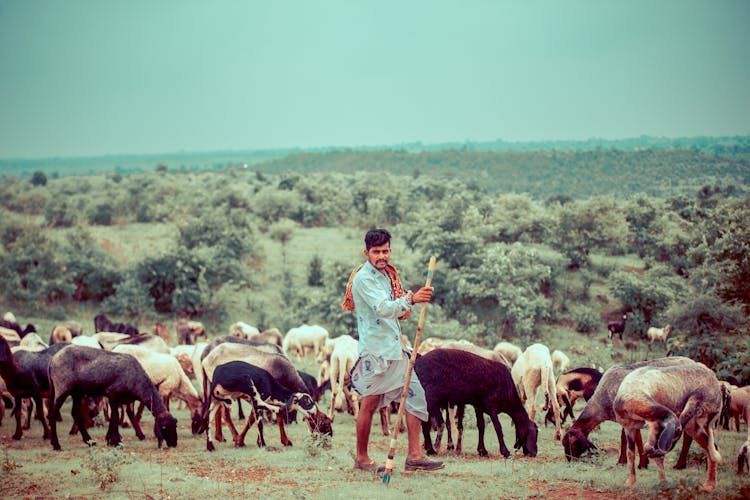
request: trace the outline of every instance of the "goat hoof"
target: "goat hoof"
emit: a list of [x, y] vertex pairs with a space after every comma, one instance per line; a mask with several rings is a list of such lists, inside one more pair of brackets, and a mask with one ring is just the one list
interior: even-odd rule
[[214, 450], [215, 452], [215, 445], [214, 447], [213, 443], [209, 442], [208, 444], [207, 442], [207, 451], [213, 452]]
[[436, 451], [432, 449], [429, 449], [424, 452], [428, 455], [431, 456], [437, 455]]
[[485, 450], [479, 450], [478, 452], [479, 456], [484, 457], [488, 457], [488, 452]]

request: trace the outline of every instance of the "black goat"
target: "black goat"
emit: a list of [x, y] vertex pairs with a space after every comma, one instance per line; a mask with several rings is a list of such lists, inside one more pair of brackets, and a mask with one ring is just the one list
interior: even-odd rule
[[[210, 396], [204, 404], [204, 416], [208, 418], [214, 405], [210, 401], [215, 401], [223, 405], [230, 405], [234, 399], [244, 399], [252, 404], [253, 411], [248, 417], [243, 429], [234, 439], [236, 446], [243, 446], [246, 433], [256, 418], [258, 423], [258, 446], [266, 446], [263, 434], [263, 422], [258, 416], [261, 410], [266, 409], [276, 413], [280, 429], [282, 443], [292, 444], [285, 435], [281, 413], [292, 409], [300, 412], [308, 423], [311, 431], [332, 435], [330, 420], [318, 409], [310, 394], [292, 391], [280, 383], [266, 370], [242, 361], [230, 361], [216, 367], [213, 373], [210, 390]], [[209, 433], [207, 432], [207, 449], [212, 452], [215, 448]], [[328, 422], [327, 426], [319, 427], [320, 423]]]
[[[168, 412], [158, 391], [136, 358], [130, 355], [111, 352], [93, 348], [71, 345], [54, 355], [49, 363], [50, 397], [50, 415], [56, 415], [69, 394], [73, 400], [72, 415], [84, 442], [90, 445], [95, 444], [87, 430], [83, 415], [83, 407], [84, 396], [93, 397], [107, 397], [110, 405], [110, 419], [106, 439], [107, 445], [116, 446], [122, 441], [119, 431], [119, 405], [126, 405], [131, 422], [137, 426], [132, 409], [128, 404], [137, 400], [142, 402], [154, 415], [154, 432], [160, 448], [164, 440], [168, 447], [175, 447], [177, 443], [177, 420]], [[55, 419], [50, 418], [51, 443], [54, 450], [61, 450], [57, 434]]]
[[[536, 425], [529, 417], [518, 394], [509, 368], [501, 363], [489, 360], [466, 351], [453, 349], [437, 349], [417, 358], [414, 369], [425, 391], [428, 413], [439, 425], [443, 425], [441, 410], [451, 404], [458, 405], [458, 437], [456, 451], [460, 453], [462, 434], [462, 406], [469, 404], [475, 408], [479, 436], [477, 450], [480, 456], [488, 456], [484, 443], [484, 413], [488, 414], [494, 426], [499, 442], [500, 452], [506, 459], [511, 455], [504, 442], [501, 425], [498, 418], [500, 412], [508, 414], [514, 423], [516, 430], [515, 449], [522, 448], [525, 455], [536, 456], [538, 430]], [[430, 421], [422, 423], [425, 450], [430, 454], [435, 454], [430, 437]]]
[[52, 356], [69, 344], [57, 344], [42, 351], [35, 352], [20, 350], [13, 354], [9, 344], [4, 337], [0, 336], [0, 376], [5, 382], [8, 390], [14, 399], [14, 408], [13, 412], [16, 422], [16, 429], [12, 439], [20, 440], [22, 436], [22, 428], [21, 401], [25, 398], [31, 398], [36, 406], [36, 417], [43, 425], [43, 438], [47, 439], [49, 435], [49, 427], [44, 414], [43, 399], [49, 393], [48, 365]]
[[95, 332], [106, 332], [123, 333], [129, 335], [137, 335], [139, 332], [138, 328], [130, 324], [113, 322], [104, 314], [98, 314], [94, 319]]
[[607, 328], [609, 333], [608, 336], [611, 340], [616, 333], [621, 341], [622, 339], [625, 328], [627, 319], [627, 314], [623, 314], [622, 318], [620, 321], [608, 323]]

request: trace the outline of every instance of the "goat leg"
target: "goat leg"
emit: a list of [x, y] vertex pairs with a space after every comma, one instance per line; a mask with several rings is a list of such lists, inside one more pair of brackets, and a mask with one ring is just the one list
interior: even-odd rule
[[134, 408], [134, 404], [126, 404], [125, 408], [127, 415], [134, 429], [136, 435], [139, 440], [145, 440], [145, 436], [140, 426], [140, 421], [135, 415]]
[[483, 457], [487, 457], [488, 453], [485, 447], [484, 442], [485, 425], [484, 416], [483, 412], [475, 407], [476, 418], [477, 422], [478, 436], [478, 441], [477, 450], [479, 455]]

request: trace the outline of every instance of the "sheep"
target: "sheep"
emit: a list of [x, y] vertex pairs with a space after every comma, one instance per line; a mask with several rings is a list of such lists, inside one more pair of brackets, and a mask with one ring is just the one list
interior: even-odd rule
[[734, 419], [736, 432], [740, 432], [740, 419], [743, 418], [743, 413], [750, 398], [750, 386], [739, 387], [730, 385], [730, 403], [726, 413], [726, 416], [724, 428], [729, 430], [731, 420]]
[[[72, 416], [80, 431], [83, 441], [90, 446], [95, 444], [86, 428], [82, 413], [82, 400], [83, 396], [96, 397], [107, 397], [111, 408], [109, 426], [106, 435], [107, 445], [116, 446], [120, 443], [118, 406], [138, 400], [144, 403], [154, 416], [154, 432], [160, 449], [163, 442], [169, 447], [177, 447], [177, 421], [165, 407], [163, 401], [156, 388], [140, 364], [133, 356], [83, 346], [71, 345], [61, 350], [50, 359], [49, 366], [50, 395], [49, 399], [50, 415], [57, 414], [68, 395], [73, 398]], [[56, 419], [50, 418], [51, 443], [53, 450], [61, 450], [56, 428]], [[132, 410], [128, 410], [131, 421], [136, 425], [133, 418]]]
[[649, 327], [647, 331], [647, 337], [649, 340], [649, 350], [651, 349], [654, 342], [657, 341], [661, 342], [666, 345], [666, 340], [668, 336], [671, 332], [673, 328], [671, 325], [666, 325], [664, 328]]
[[546, 399], [544, 408], [546, 411], [551, 403], [555, 420], [555, 439], [560, 440], [561, 434], [560, 410], [556, 394], [553, 364], [548, 346], [536, 343], [528, 347], [516, 361], [513, 365], [511, 372], [520, 397], [526, 407], [532, 421], [535, 420], [536, 410], [535, 402], [540, 386]]
[[38, 352], [44, 350], [50, 346], [42, 340], [38, 333], [33, 332], [25, 335], [20, 341], [19, 345], [11, 348], [14, 353], [18, 350], [25, 350], [34, 352]]
[[192, 345], [197, 343], [199, 339], [208, 340], [207, 332], [204, 326], [201, 322], [185, 319], [187, 318], [180, 318], [175, 321], [175, 327], [177, 336], [178, 344], [185, 344]]
[[193, 434], [197, 434], [201, 424], [202, 401], [194, 387], [180, 365], [179, 361], [171, 355], [153, 351], [147, 348], [136, 345], [120, 344], [114, 348], [112, 352], [127, 354], [134, 356], [142, 366], [164, 400], [166, 409], [168, 410], [170, 397], [178, 398], [186, 403], [191, 414]]
[[53, 329], [50, 335], [49, 345], [65, 342], [71, 342], [73, 337], [72, 333], [69, 328], [63, 325], [56, 325]]
[[349, 335], [343, 335], [332, 340], [333, 346], [330, 358], [331, 402], [328, 416], [333, 422], [334, 416], [334, 408], [338, 399], [343, 399], [350, 413], [354, 415], [355, 419], [357, 418], [359, 406], [358, 401], [359, 398], [356, 391], [351, 391], [348, 386], [350, 381], [349, 375], [359, 357], [358, 350], [358, 341]]
[[79, 336], [75, 337], [71, 340], [71, 344], [101, 349], [103, 349], [102, 343], [101, 345], [98, 340], [92, 336], [84, 335]]
[[570, 363], [570, 360], [566, 354], [559, 350], [555, 350], [551, 353], [551, 357], [553, 364], [553, 368], [558, 374], [567, 370]]
[[19, 342], [26, 334], [38, 331], [33, 324], [27, 324], [25, 328], [21, 328], [20, 324], [19, 324], [14, 321], [10, 321], [6, 319], [0, 319], [0, 336], [4, 336], [5, 340]]
[[125, 333], [111, 332], [104, 331], [102, 332], [98, 332], [89, 337], [98, 344], [104, 349], [110, 351], [117, 345], [122, 341], [131, 337], [131, 335]]
[[157, 321], [154, 324], [152, 331], [153, 334], [163, 339], [167, 344], [171, 346], [176, 343], [174, 338], [165, 324]]
[[[142, 347], [158, 353], [167, 354], [171, 354], [171, 349], [164, 339], [156, 335], [150, 334], [139, 334], [125, 338], [117, 342], [117, 345], [132, 345]], [[114, 349], [116, 345], [111, 348]]]
[[[597, 449], [595, 445], [588, 440], [588, 435], [604, 421], [614, 421], [615, 417], [612, 404], [620, 384], [626, 375], [635, 369], [645, 366], [669, 366], [695, 363], [690, 358], [674, 356], [656, 359], [623, 366], [614, 366], [608, 369], [602, 376], [594, 393], [588, 401], [579, 416], [565, 433], [562, 440], [565, 458], [569, 461], [580, 458], [583, 453], [592, 449]], [[625, 438], [624, 431], [621, 436], [621, 449], [618, 464], [626, 464]], [[639, 468], [645, 468], [648, 462], [648, 458], [641, 454]], [[640, 443], [640, 435], [636, 434], [636, 443]]]
[[238, 321], [231, 325], [229, 331], [229, 335], [230, 335], [245, 339], [248, 339], [252, 336], [259, 334], [260, 330], [256, 327], [241, 321]]
[[266, 330], [262, 331], [258, 334], [252, 337], [251, 336], [251, 340], [268, 343], [282, 347], [283, 343], [283, 336], [280, 331], [276, 328], [271, 328]]
[[[311, 396], [307, 393], [294, 391], [284, 386], [270, 372], [246, 362], [235, 360], [219, 365], [214, 370], [209, 393], [209, 401], [217, 401], [223, 405], [229, 405], [235, 399], [244, 399], [250, 402], [253, 407], [243, 429], [235, 439], [235, 444], [241, 447], [245, 436], [256, 417], [258, 421], [258, 446], [266, 447], [262, 421], [257, 417], [263, 408], [276, 413], [280, 423], [281, 412], [287, 412], [293, 409], [302, 413], [310, 425], [312, 431], [317, 431], [316, 426], [319, 411]], [[207, 449], [214, 452], [215, 448], [207, 431]], [[206, 416], [210, 415], [214, 405], [206, 406]], [[329, 426], [321, 430], [325, 433], [333, 433]], [[279, 426], [284, 438], [283, 424]], [[287, 437], [287, 442], [283, 441], [284, 445], [291, 445]]]
[[610, 341], [616, 333], [621, 341], [622, 339], [625, 328], [627, 319], [627, 314], [623, 314], [622, 319], [616, 322], [611, 322], [607, 324], [607, 328], [609, 333], [608, 336]]
[[7, 311], [3, 316], [2, 319], [9, 322], [16, 323], [17, 323], [16, 317], [15, 316], [11, 311]]
[[748, 436], [746, 441], [741, 446], [738, 454], [737, 463], [737, 475], [741, 474], [746, 470], [750, 471], [750, 401], [747, 401], [742, 412], [744, 421], [748, 427]]
[[43, 424], [43, 438], [47, 439], [50, 431], [47, 420], [44, 415], [43, 399], [49, 391], [49, 382], [47, 369], [50, 358], [60, 350], [65, 348], [68, 344], [58, 344], [41, 351], [35, 352], [20, 350], [14, 354], [4, 337], [0, 336], [0, 376], [5, 382], [7, 388], [14, 399], [14, 414], [16, 421], [16, 429], [12, 439], [20, 440], [22, 436], [21, 413], [21, 403], [23, 398], [31, 398], [36, 406], [36, 417]]
[[287, 332], [284, 338], [282, 346], [283, 351], [289, 356], [292, 351], [300, 361], [306, 356], [308, 352], [312, 352], [316, 358], [330, 335], [324, 327], [317, 325], [310, 325], [304, 324], [298, 327], [292, 328]]
[[496, 344], [493, 350], [502, 353], [510, 363], [514, 363], [522, 353], [522, 349], [508, 342], [503, 341]]
[[130, 324], [113, 322], [104, 314], [97, 314], [94, 319], [95, 333], [104, 332], [112, 332], [123, 333], [129, 335], [137, 335], [139, 332], [138, 328]]
[[663, 463], [664, 455], [672, 449], [683, 432], [693, 437], [707, 454], [707, 477], [702, 489], [708, 493], [716, 487], [717, 464], [722, 460], [715, 442], [714, 427], [718, 419], [722, 404], [721, 390], [715, 373], [700, 363], [693, 364], [662, 367], [646, 366], [635, 369], [624, 377], [613, 400], [613, 408], [616, 420], [623, 428], [627, 437], [628, 478], [625, 485], [631, 487], [636, 483], [635, 464], [635, 433], [645, 426], [649, 427], [648, 441], [643, 450], [645, 454], [656, 461], [661, 482], [667, 482]]
[[[564, 408], [561, 414], [561, 422], [564, 423], [568, 415], [575, 420], [573, 408], [577, 400], [582, 397], [587, 401], [591, 398], [596, 389], [602, 376], [601, 372], [593, 368], [581, 367], [564, 372], [558, 376], [556, 386], [556, 396], [560, 407]], [[554, 422], [554, 416], [552, 408], [550, 407], [545, 417], [545, 426], [547, 422]]]
[[[433, 420], [442, 421], [440, 410], [450, 403], [461, 405], [471, 404], [475, 410], [479, 435], [477, 450], [480, 456], [488, 456], [484, 443], [484, 413], [488, 414], [494, 426], [499, 443], [500, 452], [506, 459], [511, 455], [504, 442], [498, 413], [503, 412], [510, 416], [516, 428], [515, 449], [522, 448], [525, 455], [536, 456], [538, 430], [536, 425], [529, 417], [517, 392], [509, 369], [504, 364], [486, 359], [470, 352], [454, 349], [437, 349], [417, 358], [414, 369], [425, 391], [428, 413]], [[427, 454], [435, 454], [430, 437], [430, 422], [423, 422], [424, 446]], [[459, 417], [459, 431], [456, 452], [460, 454], [462, 437], [462, 421]]]

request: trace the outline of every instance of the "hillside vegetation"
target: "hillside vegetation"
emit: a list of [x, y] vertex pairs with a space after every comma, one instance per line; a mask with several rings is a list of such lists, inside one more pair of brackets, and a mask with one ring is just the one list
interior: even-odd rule
[[[388, 227], [393, 233], [394, 260], [408, 288], [420, 286], [430, 254], [438, 259], [427, 335], [468, 339], [491, 348], [500, 338], [526, 345], [538, 339], [573, 352], [576, 362], [606, 367], [614, 362], [665, 353], [645, 351], [644, 335], [648, 326], [675, 326], [666, 349], [698, 359], [722, 373], [750, 382], [746, 336], [750, 294], [750, 198], [747, 193], [749, 169], [742, 148], [725, 146], [718, 152], [705, 148], [676, 149], [565, 151], [344, 151], [302, 152], [216, 170], [195, 171], [158, 161], [139, 174], [111, 168], [94, 175], [47, 175], [42, 169], [29, 176], [4, 176], [0, 204], [0, 272], [3, 307], [49, 331], [57, 320], [77, 319], [92, 329], [92, 317], [101, 311], [149, 330], [153, 322], [188, 316], [205, 322], [213, 336], [223, 334], [237, 320], [284, 331], [303, 322], [324, 324], [333, 334], [355, 333], [353, 316], [339, 309], [349, 273], [362, 260], [363, 234], [369, 227]], [[629, 315], [623, 348], [605, 346], [606, 322]]]

